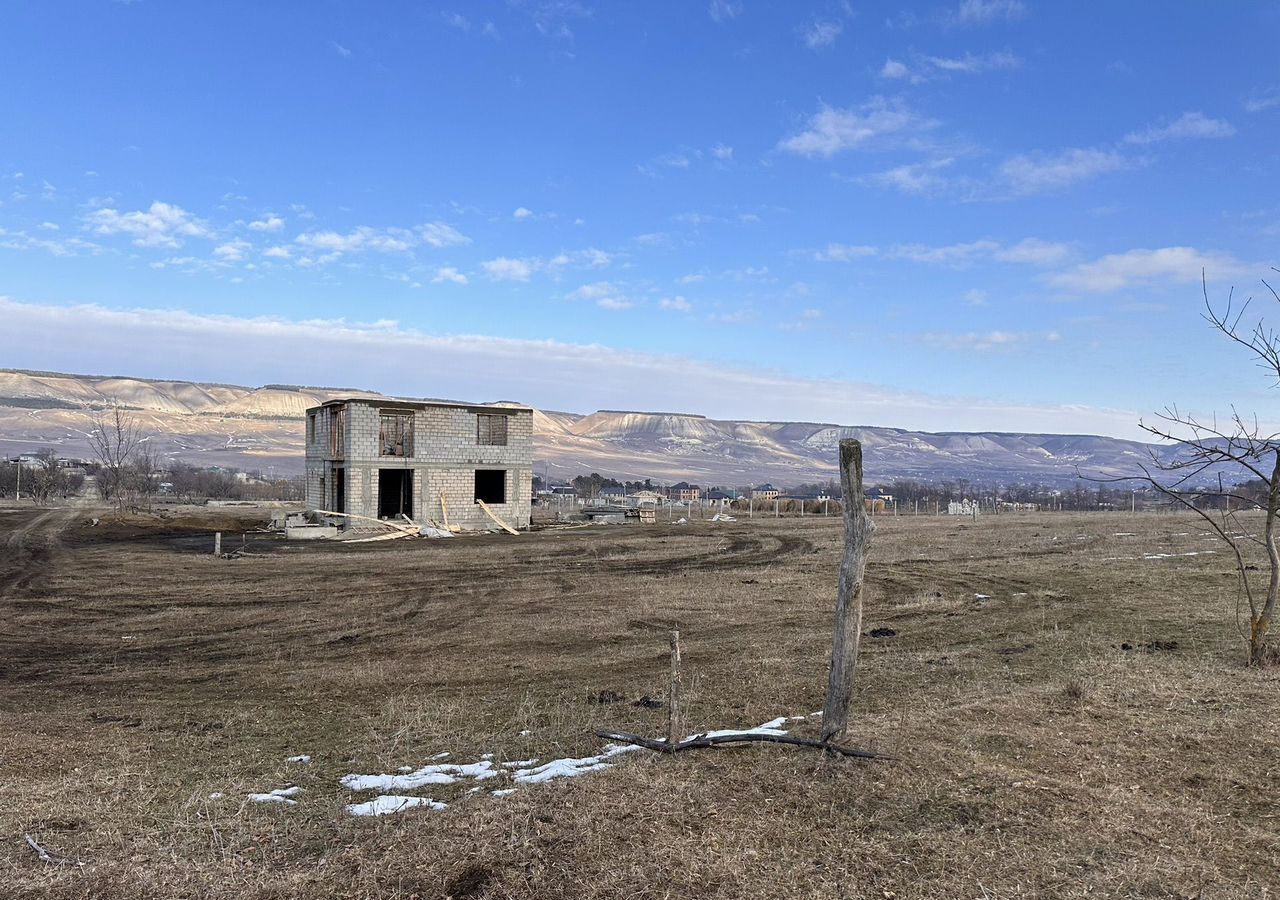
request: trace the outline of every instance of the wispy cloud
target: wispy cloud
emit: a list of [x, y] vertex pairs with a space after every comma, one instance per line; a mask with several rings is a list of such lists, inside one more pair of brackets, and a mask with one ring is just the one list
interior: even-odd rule
[[948, 188], [952, 183], [942, 172], [953, 164], [955, 160], [951, 157], [944, 157], [917, 163], [900, 165], [884, 171], [859, 176], [856, 180], [865, 184], [894, 189], [904, 193], [919, 195], [930, 195], [938, 193]]
[[206, 238], [212, 236], [212, 229], [205, 223], [177, 205], [157, 201], [152, 203], [148, 209], [123, 213], [113, 208], [96, 209], [87, 216], [87, 223], [94, 233], [105, 236], [124, 234], [132, 236], [134, 246], [151, 248], [177, 248], [183, 245], [185, 238]]
[[[54, 256], [61, 257], [75, 256], [83, 253], [96, 254], [101, 252], [102, 248], [96, 244], [78, 237], [67, 237], [43, 238], [30, 235], [24, 230], [10, 231], [0, 227], [0, 248], [12, 250], [36, 250], [46, 252]], [[58, 230], [56, 224], [53, 229], [46, 228], [50, 223], [42, 223], [41, 227], [47, 230]]]
[[743, 4], [738, 0], [710, 0], [708, 7], [708, 13], [712, 20], [718, 23], [730, 21], [738, 17], [743, 11]]
[[1034, 342], [1056, 342], [1061, 338], [1057, 332], [1016, 332], [1001, 330], [993, 330], [984, 332], [926, 332], [919, 335], [921, 340], [934, 347], [959, 352], [985, 352], [1009, 350]]
[[521, 221], [529, 219], [533, 217], [534, 213], [527, 208], [522, 206], [514, 210], [512, 214], [512, 218], [517, 221]]
[[805, 44], [811, 49], [820, 49], [832, 46], [839, 37], [843, 30], [843, 25], [840, 21], [826, 20], [821, 20], [813, 22], [804, 28], [802, 34]]
[[1200, 139], [1220, 139], [1232, 137], [1236, 132], [1235, 127], [1225, 120], [1209, 118], [1199, 111], [1183, 113], [1179, 118], [1170, 122], [1128, 134], [1124, 139], [1126, 143], [1141, 145], [1173, 140]]
[[999, 180], [1014, 192], [1020, 194], [1034, 194], [1063, 188], [1072, 184], [1124, 169], [1134, 163], [1114, 150], [1071, 148], [1054, 153], [1039, 153], [1016, 155], [1004, 161], [998, 169]]
[[1107, 255], [1046, 277], [1048, 284], [1063, 290], [1088, 293], [1109, 293], [1133, 287], [1163, 282], [1190, 283], [1199, 281], [1203, 271], [1211, 279], [1245, 276], [1256, 270], [1225, 251], [1202, 251], [1186, 245], [1153, 249], [1136, 249], [1121, 253]]
[[336, 41], [330, 41], [330, 46], [337, 54], [343, 58], [350, 58], [352, 55], [352, 51], [347, 47]]
[[1023, 18], [1027, 11], [1025, 4], [1019, 0], [963, 0], [957, 8], [943, 12], [942, 20], [946, 24], [969, 26], [985, 25], [999, 22], [1011, 22]]
[[1273, 108], [1280, 107], [1280, 89], [1271, 89], [1266, 91], [1258, 92], [1245, 99], [1243, 106], [1246, 112], [1253, 114]]
[[898, 102], [875, 97], [857, 109], [840, 109], [823, 104], [810, 118], [801, 131], [781, 141], [778, 146], [782, 150], [802, 156], [828, 158], [846, 151], [876, 146], [886, 143], [898, 143], [917, 136], [934, 127], [937, 123], [914, 112]]
[[692, 304], [684, 297], [680, 295], [661, 298], [658, 305], [660, 309], [679, 312], [691, 312], [693, 308]]
[[878, 250], [875, 246], [861, 245], [852, 245], [836, 243], [830, 243], [820, 250], [814, 252], [813, 258], [819, 262], [838, 262], [842, 263], [877, 255]]
[[892, 58], [886, 60], [879, 73], [879, 77], [888, 80], [902, 80], [915, 84], [956, 74], [977, 74], [992, 71], [1017, 69], [1023, 61], [1008, 50], [983, 54], [966, 53], [960, 57], [947, 57], [916, 54], [912, 56], [910, 65]]
[[892, 247], [886, 254], [892, 258], [955, 268], [964, 268], [978, 263], [991, 261], [1049, 267], [1059, 265], [1069, 259], [1073, 251], [1069, 245], [1032, 238], [1027, 238], [1015, 244], [1008, 244], [989, 239], [939, 246], [916, 244], [902, 244]]

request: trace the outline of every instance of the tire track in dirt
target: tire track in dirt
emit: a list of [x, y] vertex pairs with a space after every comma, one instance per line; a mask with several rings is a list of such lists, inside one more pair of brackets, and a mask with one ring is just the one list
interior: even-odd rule
[[0, 598], [10, 598], [26, 592], [40, 577], [46, 573], [61, 545], [60, 535], [83, 511], [76, 509], [49, 509], [38, 513], [8, 536], [0, 560]]

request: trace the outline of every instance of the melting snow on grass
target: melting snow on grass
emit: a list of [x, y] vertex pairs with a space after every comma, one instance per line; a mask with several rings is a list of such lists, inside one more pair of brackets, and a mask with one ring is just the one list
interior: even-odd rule
[[312, 758], [310, 755], [302, 754], [303, 755], [298, 755], [287, 758], [286, 762], [290, 763], [307, 764], [311, 762]]
[[[595, 756], [559, 758], [537, 766], [537, 758], [502, 762], [495, 768], [491, 753], [483, 755], [479, 762], [463, 765], [444, 763], [424, 766], [417, 769], [401, 768], [398, 774], [347, 774], [339, 782], [352, 791], [385, 791], [370, 801], [348, 804], [344, 809], [353, 816], [383, 816], [422, 806], [438, 810], [447, 808], [446, 803], [429, 798], [390, 793], [397, 790], [410, 790], [429, 784], [452, 784], [462, 779], [481, 781], [505, 775], [518, 784], [539, 784], [560, 778], [575, 777], [612, 768], [616, 757], [644, 749], [633, 745], [608, 744]], [[689, 736], [723, 737], [745, 735], [784, 735], [788, 733], [783, 726], [789, 721], [804, 720], [805, 716], [780, 716], [753, 728], [713, 730]], [[259, 802], [275, 802], [294, 803], [287, 796], [302, 789], [293, 787], [265, 795], [251, 795], [251, 799], [262, 798]], [[515, 786], [488, 791], [489, 796], [501, 798], [517, 792]], [[484, 787], [474, 786], [465, 791], [466, 795], [484, 792]], [[436, 754], [433, 759], [444, 758], [448, 753]], [[820, 716], [822, 712], [814, 712], [806, 718]]]
[[513, 777], [517, 783], [540, 783], [563, 777], [574, 777], [591, 772], [611, 768], [612, 764], [603, 760], [625, 753], [643, 749], [633, 745], [616, 745], [610, 744], [597, 756], [577, 758], [572, 757], [557, 759], [533, 768], [523, 768], [515, 770]]
[[480, 781], [500, 775], [488, 758], [475, 763], [462, 765], [446, 763], [426, 766], [397, 775], [381, 774], [362, 775], [350, 773], [339, 780], [342, 785], [353, 791], [386, 790], [409, 790], [430, 784], [453, 784], [461, 778], [469, 778]]
[[380, 795], [369, 801], [360, 803], [348, 804], [345, 808], [348, 814], [359, 817], [367, 817], [389, 815], [408, 809], [423, 806], [436, 810], [443, 810], [448, 806], [444, 803], [430, 798], [399, 795]]
[[287, 788], [278, 789], [265, 793], [250, 793], [247, 798], [252, 802], [261, 803], [278, 803], [286, 805], [296, 805], [297, 801], [290, 798], [303, 790], [300, 786], [291, 786]]

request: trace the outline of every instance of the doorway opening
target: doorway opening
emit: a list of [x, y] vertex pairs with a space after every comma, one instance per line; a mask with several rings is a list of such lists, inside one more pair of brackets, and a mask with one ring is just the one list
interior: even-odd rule
[[378, 488], [379, 492], [378, 509], [378, 517], [385, 519], [396, 518], [402, 515], [412, 518], [413, 514], [412, 496], [413, 492], [412, 471], [407, 469], [378, 469]]

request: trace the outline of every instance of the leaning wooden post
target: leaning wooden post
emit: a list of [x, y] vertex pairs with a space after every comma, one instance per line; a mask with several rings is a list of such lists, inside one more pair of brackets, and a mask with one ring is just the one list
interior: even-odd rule
[[860, 442], [852, 439], [840, 440], [841, 484], [845, 501], [842, 505], [845, 533], [843, 554], [840, 568], [833, 644], [828, 691], [822, 719], [821, 740], [826, 742], [846, 734], [853, 691], [861, 634], [863, 598], [862, 594], [867, 552], [874, 525], [867, 516], [863, 496], [863, 460]]
[[681, 688], [681, 664], [680, 635], [678, 630], [672, 630], [670, 634], [670, 661], [671, 668], [668, 701], [668, 723], [667, 746], [674, 749], [679, 742], [678, 724]]

